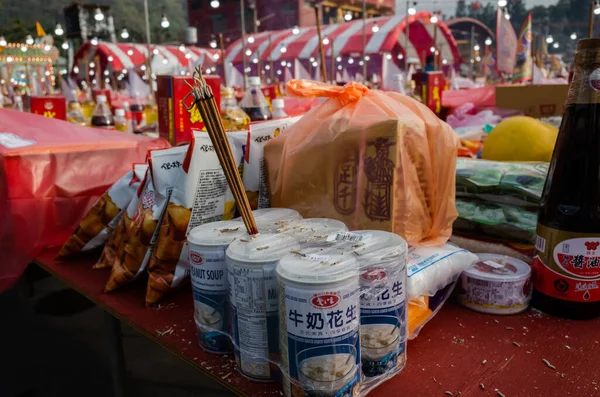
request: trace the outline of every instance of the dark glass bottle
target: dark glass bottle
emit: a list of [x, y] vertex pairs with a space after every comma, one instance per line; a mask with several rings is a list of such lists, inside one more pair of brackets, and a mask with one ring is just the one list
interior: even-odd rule
[[547, 181], [541, 198], [536, 239], [536, 253], [533, 264], [534, 286], [532, 306], [550, 314], [571, 319], [588, 319], [600, 316], [600, 39], [584, 39], [579, 41], [574, 62], [574, 75], [570, 87], [563, 118], [550, 166]]

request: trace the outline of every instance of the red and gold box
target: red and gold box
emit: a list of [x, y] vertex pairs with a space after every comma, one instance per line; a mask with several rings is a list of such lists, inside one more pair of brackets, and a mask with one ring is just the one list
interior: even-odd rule
[[42, 115], [45, 117], [63, 120], [66, 120], [66, 100], [64, 96], [60, 95], [54, 95], [50, 96], [30, 96], [30, 112], [35, 114]]
[[[191, 106], [193, 102], [191, 95], [186, 98], [185, 107], [182, 101], [191, 90], [185, 82], [193, 85], [193, 79], [188, 77], [165, 75], [157, 76], [157, 90], [156, 94], [158, 110], [159, 136], [167, 140], [173, 145], [190, 142], [192, 137], [192, 129], [202, 129], [204, 124], [198, 110], [194, 107], [190, 112], [185, 108]], [[219, 111], [220, 109], [220, 88], [221, 80], [219, 76], [204, 76], [208, 84], [212, 88]]]
[[445, 79], [442, 71], [437, 71], [435, 72], [427, 72], [426, 75], [427, 76], [425, 96], [425, 104], [434, 112], [438, 115], [440, 115], [442, 109], [441, 104], [441, 94], [444, 89], [445, 85]]

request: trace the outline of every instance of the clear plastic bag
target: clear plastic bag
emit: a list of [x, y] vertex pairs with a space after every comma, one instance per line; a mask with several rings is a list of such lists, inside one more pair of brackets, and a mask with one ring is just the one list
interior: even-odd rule
[[[239, 371], [249, 379], [259, 382], [281, 380], [285, 397], [313, 395], [364, 396], [373, 388], [400, 372], [406, 364], [407, 321], [406, 268], [407, 244], [401, 237], [392, 233], [380, 231], [347, 232], [344, 224], [330, 219], [306, 219], [282, 223], [282, 227], [275, 232], [247, 236], [242, 222], [234, 220], [202, 225], [189, 234], [192, 284], [194, 292], [195, 320], [201, 346], [209, 352], [220, 354], [233, 352]], [[283, 213], [279, 208], [272, 213]]]
[[450, 236], [452, 223], [457, 215], [454, 204], [456, 159], [459, 142], [451, 128], [426, 107], [410, 98], [397, 93], [371, 90], [357, 83], [350, 83], [343, 87], [302, 80], [291, 80], [287, 90], [296, 96], [309, 97], [325, 96], [330, 99], [313, 109], [283, 134], [269, 142], [265, 147], [272, 206], [293, 208], [306, 217], [321, 217], [337, 219], [344, 222], [351, 230], [368, 228], [386, 230], [399, 234], [409, 242], [433, 245], [444, 243]]

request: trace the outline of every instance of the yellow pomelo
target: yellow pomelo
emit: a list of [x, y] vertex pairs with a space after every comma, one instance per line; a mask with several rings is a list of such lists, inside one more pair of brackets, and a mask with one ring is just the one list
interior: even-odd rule
[[495, 127], [489, 134], [485, 141], [482, 153], [482, 158], [487, 160], [504, 161], [539, 161], [550, 162], [558, 133], [558, 129], [549, 124], [545, 123], [533, 118], [524, 116], [516, 116], [504, 120]]

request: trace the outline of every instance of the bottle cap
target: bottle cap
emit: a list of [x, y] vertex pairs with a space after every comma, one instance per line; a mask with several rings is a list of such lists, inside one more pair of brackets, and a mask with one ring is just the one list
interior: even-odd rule
[[124, 117], [125, 115], [125, 110], [121, 108], [115, 110], [115, 116], [120, 116]]
[[99, 103], [106, 103], [107, 101], [107, 97], [104, 95], [99, 95], [96, 97], [96, 101]]
[[250, 76], [252, 77], [248, 77], [248, 84], [252, 86], [258, 85], [259, 86], [261, 85], [261, 81], [260, 77], [256, 76]]
[[273, 108], [276, 108], [283, 109], [285, 106], [284, 100], [280, 98], [278, 98], [272, 100], [272, 104]]

